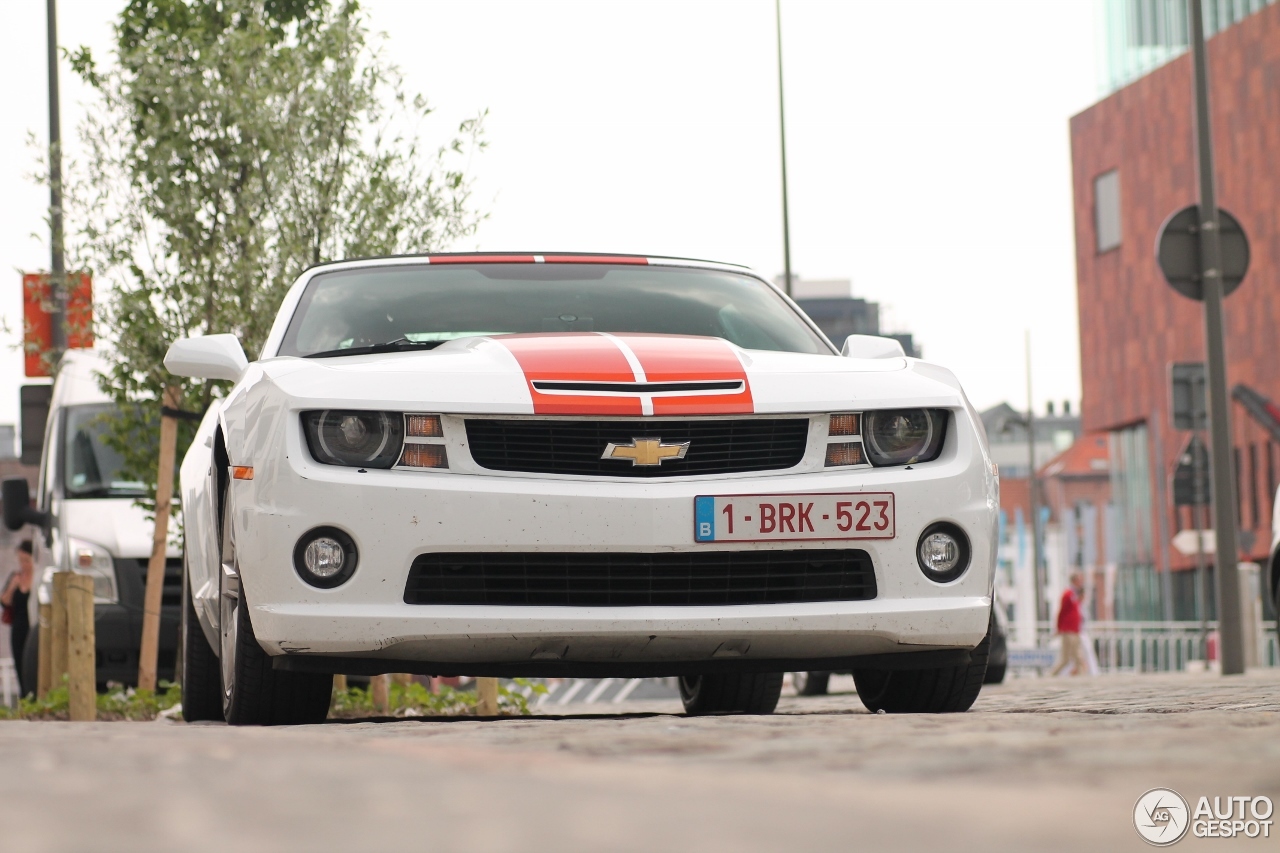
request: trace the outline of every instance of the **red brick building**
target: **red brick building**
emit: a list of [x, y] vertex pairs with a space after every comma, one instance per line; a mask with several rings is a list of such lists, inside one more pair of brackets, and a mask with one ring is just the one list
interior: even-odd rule
[[[1169, 214], [1196, 201], [1190, 56], [1185, 54], [1133, 82], [1073, 118], [1070, 123], [1075, 206], [1083, 427], [1110, 433], [1114, 512], [1111, 521], [1118, 575], [1118, 618], [1160, 618], [1162, 588], [1173, 593], [1175, 618], [1195, 618], [1191, 561], [1167, 546], [1170, 537], [1191, 521], [1172, 507], [1170, 475], [1188, 434], [1173, 431], [1170, 415], [1169, 365], [1204, 360], [1202, 305], [1178, 295], [1164, 282], [1153, 253], [1159, 228]], [[1219, 204], [1238, 218], [1251, 240], [1252, 264], [1243, 284], [1225, 303], [1229, 385], [1243, 384], [1278, 402], [1280, 395], [1280, 5], [1266, 7], [1218, 33], [1207, 43]], [[1267, 562], [1273, 497], [1280, 477], [1280, 446], [1241, 406], [1232, 404], [1232, 423], [1240, 526], [1245, 532], [1242, 557]], [[1161, 572], [1166, 565], [1173, 569], [1166, 587]]]

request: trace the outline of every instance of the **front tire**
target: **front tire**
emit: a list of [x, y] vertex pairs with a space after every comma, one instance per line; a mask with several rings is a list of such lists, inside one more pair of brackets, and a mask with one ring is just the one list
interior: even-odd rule
[[727, 714], [770, 714], [774, 712], [781, 693], [783, 673], [729, 673], [679, 677], [679, 686], [682, 702], [687, 715]]
[[971, 661], [968, 665], [912, 670], [892, 670], [858, 669], [853, 672], [859, 698], [867, 709], [873, 712], [900, 713], [954, 713], [967, 711], [974, 703], [982, 687], [990, 651], [991, 628], [971, 654]]
[[189, 577], [184, 566], [182, 599], [183, 605], [181, 622], [182, 640], [182, 670], [181, 687], [183, 719], [188, 722], [223, 720], [222, 687], [219, 662], [201, 627], [195, 610], [190, 588]]
[[271, 660], [256, 639], [240, 582], [240, 564], [236, 555], [229, 488], [224, 499], [220, 592], [220, 662], [223, 716], [229, 725], [289, 725], [322, 723], [327, 716], [332, 692], [332, 676], [322, 673], [300, 673], [274, 670]]

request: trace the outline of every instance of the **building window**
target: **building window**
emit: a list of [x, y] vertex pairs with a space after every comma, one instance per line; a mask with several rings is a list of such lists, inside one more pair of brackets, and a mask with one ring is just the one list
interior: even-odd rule
[[1266, 505], [1272, 508], [1272, 512], [1274, 512], [1274, 499], [1276, 491], [1276, 475], [1274, 452], [1274, 445], [1269, 439], [1266, 445], [1266, 472], [1267, 480]]
[[1251, 530], [1256, 530], [1259, 524], [1258, 477], [1258, 469], [1257, 446], [1251, 443], [1248, 448], [1249, 466], [1249, 474], [1248, 495], [1250, 504]]
[[1111, 170], [1094, 179], [1095, 224], [1097, 252], [1102, 253], [1116, 248], [1121, 244], [1120, 188], [1118, 170]]

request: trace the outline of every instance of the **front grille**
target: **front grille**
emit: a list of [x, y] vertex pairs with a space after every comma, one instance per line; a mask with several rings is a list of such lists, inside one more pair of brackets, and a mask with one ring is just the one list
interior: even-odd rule
[[[479, 466], [493, 470], [590, 476], [639, 477], [664, 477], [787, 469], [798, 465], [807, 450], [808, 418], [742, 418], [721, 420], [657, 419], [633, 420], [549, 419], [469, 419], [465, 421], [471, 456]], [[628, 445], [635, 439], [661, 439], [664, 445], [690, 444], [683, 458], [668, 458], [656, 466], [634, 465], [626, 459], [601, 459], [609, 443]]]
[[828, 601], [855, 601], [875, 599], [877, 591], [872, 561], [866, 551], [850, 549], [775, 551], [718, 551], [675, 553], [437, 553], [420, 555], [411, 566], [403, 601], [409, 604], [587, 606], [676, 606], [768, 604]]
[[[146, 578], [150, 560], [146, 558], [137, 559], [115, 558], [114, 564], [119, 602], [128, 607], [142, 608], [144, 604]], [[183, 568], [182, 558], [166, 558], [161, 601], [163, 607], [178, 607], [181, 603]]]

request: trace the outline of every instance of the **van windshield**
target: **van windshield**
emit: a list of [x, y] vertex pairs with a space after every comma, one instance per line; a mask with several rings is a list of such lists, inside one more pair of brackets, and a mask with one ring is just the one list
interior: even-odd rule
[[832, 354], [830, 347], [783, 298], [761, 281], [747, 275], [712, 269], [605, 263], [452, 263], [448, 264], [369, 267], [318, 274], [307, 285], [281, 344], [278, 355], [328, 357], [398, 349], [429, 348], [460, 337], [537, 332], [651, 333], [721, 337], [745, 349]]
[[63, 431], [63, 483], [66, 498], [136, 497], [145, 493], [145, 485], [136, 481], [124, 479], [121, 473], [124, 463], [123, 457], [107, 443], [106, 438], [109, 428], [109, 418], [116, 408], [111, 404], [87, 404], [67, 407]]

